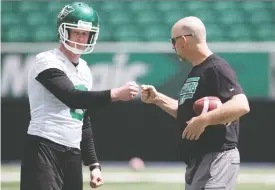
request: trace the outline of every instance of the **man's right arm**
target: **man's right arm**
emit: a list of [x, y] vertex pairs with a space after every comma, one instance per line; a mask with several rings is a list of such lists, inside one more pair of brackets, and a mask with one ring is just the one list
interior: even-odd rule
[[158, 92], [158, 97], [156, 101], [155, 100], [155, 104], [165, 111], [166, 112], [175, 118], [177, 118], [178, 102], [178, 101], [165, 95]]
[[75, 109], [86, 109], [94, 105], [104, 105], [112, 102], [113, 101], [118, 100], [118, 89], [107, 90], [103, 91], [82, 91], [74, 88], [73, 84], [66, 74], [62, 71], [56, 68], [50, 68], [40, 72], [36, 78], [37, 82], [38, 81], [46, 88], [63, 103], [69, 107]]
[[149, 103], [154, 104], [158, 106], [166, 112], [175, 118], [177, 118], [178, 102], [178, 101], [167, 96], [158, 92], [157, 91], [154, 86], [150, 85], [142, 85], [141, 88], [141, 100], [146, 103]]

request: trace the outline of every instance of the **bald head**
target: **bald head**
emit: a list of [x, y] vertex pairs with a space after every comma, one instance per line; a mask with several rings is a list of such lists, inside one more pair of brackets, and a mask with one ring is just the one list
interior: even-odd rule
[[172, 38], [175, 37], [182, 35], [193, 34], [194, 36], [194, 37], [198, 43], [207, 41], [206, 40], [206, 31], [205, 27], [203, 23], [199, 18], [193, 16], [187, 17], [186, 17], [176, 22], [172, 28], [171, 32]]

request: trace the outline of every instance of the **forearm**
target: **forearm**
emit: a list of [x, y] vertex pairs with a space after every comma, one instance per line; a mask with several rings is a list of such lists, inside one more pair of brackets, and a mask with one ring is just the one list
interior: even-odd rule
[[85, 116], [84, 121], [84, 123], [82, 129], [82, 138], [80, 146], [81, 148], [82, 159], [84, 163], [84, 165], [89, 166], [94, 166], [99, 165], [98, 159], [96, 154], [94, 142], [93, 135], [91, 127], [90, 120], [88, 116]]
[[85, 129], [87, 130], [82, 132], [85, 134], [86, 133], [91, 133], [86, 137], [88, 138], [83, 138], [81, 142], [81, 147], [82, 159], [84, 163], [84, 165], [89, 166], [98, 163], [98, 160], [95, 149], [93, 137], [91, 131], [91, 129]]
[[61, 94], [61, 93], [56, 96], [65, 104], [69, 107], [71, 108], [78, 109], [83, 109], [88, 108], [94, 105], [103, 105], [107, 104], [111, 102], [110, 90], [102, 91], [84, 91], [77, 90], [73, 91], [70, 91], [66, 93]]
[[240, 94], [238, 95], [237, 95], [230, 100], [225, 103], [220, 107], [204, 114], [202, 116], [206, 121], [208, 125], [214, 125], [221, 124], [230, 123], [238, 119], [250, 111], [248, 102], [245, 96], [246, 95]]
[[178, 102], [178, 101], [167, 96], [163, 94], [159, 93], [158, 92], [158, 97], [155, 103], [158, 106], [163, 110], [175, 118], [177, 118]]

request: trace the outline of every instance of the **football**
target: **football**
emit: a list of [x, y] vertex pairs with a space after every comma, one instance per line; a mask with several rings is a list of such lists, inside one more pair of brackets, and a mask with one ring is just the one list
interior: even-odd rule
[[141, 158], [135, 157], [133, 159], [132, 157], [129, 161], [129, 164], [130, 168], [134, 170], [135, 171], [140, 171], [144, 169], [145, 169], [145, 164], [144, 162]]
[[209, 97], [204, 97], [199, 99], [193, 104], [193, 108], [194, 112], [198, 115], [200, 115], [207, 112], [215, 109], [221, 106], [222, 104], [221, 100], [217, 97], [211, 96], [207, 96]]

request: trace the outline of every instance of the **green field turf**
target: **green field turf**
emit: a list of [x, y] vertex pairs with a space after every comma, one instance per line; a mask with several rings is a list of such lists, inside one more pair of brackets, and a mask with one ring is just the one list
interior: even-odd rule
[[[181, 184], [170, 184], [150, 183], [107, 183], [98, 189], [101, 190], [169, 190], [183, 190], [185, 185]], [[255, 184], [240, 184], [238, 185], [237, 185], [235, 190], [273, 190], [275, 189], [275, 185]], [[2, 183], [1, 186], [2, 186], [1, 190], [18, 190], [19, 188], [19, 183]], [[84, 190], [92, 189], [89, 187], [87, 182], [84, 183]]]
[[[184, 190], [184, 184], [179, 184], [184, 181], [184, 173], [185, 171], [184, 166], [173, 167], [169, 167], [169, 165], [164, 165], [156, 167], [146, 167], [144, 171], [136, 172], [130, 169], [127, 165], [115, 167], [109, 165], [103, 167], [103, 176], [105, 180], [105, 184], [98, 190]], [[239, 183], [234, 190], [275, 190], [275, 167], [272, 166], [268, 167], [254, 167], [252, 165], [248, 167], [241, 167]], [[20, 166], [18, 165], [10, 166], [12, 165], [2, 165], [1, 168], [2, 182], [1, 184], [2, 190], [19, 190]], [[84, 190], [92, 189], [88, 186], [89, 177], [89, 171], [87, 167], [83, 167], [84, 186]], [[158, 182], [154, 181], [157, 180]]]
[[[153, 172], [162, 173], [181, 173], [181, 174], [185, 172], [185, 166], [173, 167], [165, 166], [161, 166], [163, 167], [146, 167], [143, 171], [142, 169], [142, 173], [149, 173]], [[254, 174], [275, 174], [275, 167], [271, 166], [267, 168], [268, 167], [263, 168], [243, 167], [241, 165], [241, 173]], [[106, 172], [132, 172], [135, 170], [130, 169], [127, 165], [122, 167], [103, 166], [103, 171]], [[1, 171], [4, 172], [20, 172], [20, 167], [19, 165], [15, 166], [8, 166], [2, 165], [1, 167]], [[88, 171], [88, 167], [84, 166], [83, 167], [83, 172]]]

